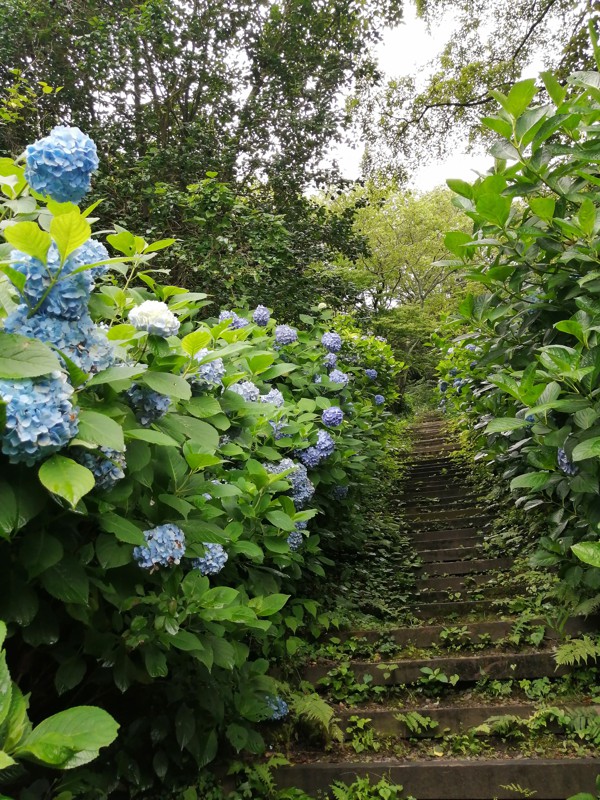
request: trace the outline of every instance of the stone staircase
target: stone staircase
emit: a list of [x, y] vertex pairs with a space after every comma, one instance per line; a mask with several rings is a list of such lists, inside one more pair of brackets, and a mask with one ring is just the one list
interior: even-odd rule
[[[351, 782], [358, 776], [386, 777], [418, 800], [488, 800], [528, 796], [540, 800], [563, 800], [580, 792], [594, 792], [600, 761], [589, 748], [583, 753], [564, 745], [564, 732], [550, 724], [547, 739], [519, 744], [496, 736], [494, 730], [476, 730], [492, 717], [531, 718], [539, 707], [518, 688], [519, 681], [556, 680], [568, 670], [556, 668], [553, 651], [558, 635], [541, 619], [528, 624], [541, 632], [534, 644], [511, 646], [509, 638], [516, 622], [507, 610], [521, 589], [510, 575], [511, 557], [489, 557], [484, 548], [486, 527], [493, 511], [485, 507], [469, 480], [468, 470], [452, 459], [453, 446], [445, 436], [443, 422], [436, 420], [421, 424], [414, 430], [415, 447], [403, 481], [398, 520], [404, 523], [419, 561], [412, 600], [406, 610], [413, 623], [409, 626], [350, 631], [336, 637], [341, 646], [350, 640], [374, 649], [371, 657], [350, 659], [347, 655], [309, 665], [303, 677], [328, 693], [336, 667], [344, 663], [356, 683], [382, 693], [364, 703], [338, 702], [335, 708], [341, 729], [346, 732], [346, 745], [327, 754], [305, 750], [292, 755], [293, 764], [277, 771], [279, 786], [300, 788], [310, 794], [325, 792], [333, 781]], [[365, 722], [380, 745], [377, 749], [352, 749], [352, 732], [358, 721]], [[517, 689], [492, 698], [477, 693], [477, 687], [495, 682], [510, 682]], [[597, 630], [597, 622], [578, 618], [568, 622], [567, 632], [572, 635]], [[591, 701], [580, 695], [547, 704], [578, 708]], [[376, 651], [383, 634], [386, 645], [385, 658]], [[395, 646], [394, 657], [386, 655]]]

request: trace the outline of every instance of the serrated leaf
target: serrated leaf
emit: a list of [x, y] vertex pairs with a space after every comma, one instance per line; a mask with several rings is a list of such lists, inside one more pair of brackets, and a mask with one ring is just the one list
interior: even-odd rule
[[41, 483], [51, 492], [63, 498], [74, 508], [81, 499], [94, 488], [95, 484], [94, 476], [90, 470], [67, 457], [56, 454], [41, 465], [38, 472]]
[[0, 378], [13, 379], [31, 378], [46, 375], [55, 371], [61, 371], [61, 365], [55, 353], [47, 346], [40, 341], [24, 337], [17, 334], [7, 333], [0, 331]]
[[5, 227], [4, 234], [5, 239], [18, 250], [23, 252], [39, 260], [45, 264], [46, 262], [48, 251], [52, 241], [50, 235], [44, 231], [34, 222], [18, 222], [18, 223]]
[[50, 226], [50, 235], [56, 244], [62, 261], [64, 262], [71, 254], [85, 243], [91, 237], [91, 227], [85, 218], [77, 210], [66, 214], [62, 214], [52, 219]]

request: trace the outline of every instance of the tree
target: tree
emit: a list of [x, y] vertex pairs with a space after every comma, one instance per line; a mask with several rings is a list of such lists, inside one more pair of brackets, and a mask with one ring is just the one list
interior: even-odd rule
[[396, 185], [379, 185], [369, 182], [366, 186], [353, 190], [342, 202], [362, 201], [364, 205], [356, 211], [355, 231], [366, 239], [368, 253], [358, 258], [355, 264], [345, 260], [338, 269], [347, 277], [351, 279], [362, 292], [362, 305], [376, 315], [399, 305], [414, 304], [422, 307], [435, 296], [444, 297], [453, 290], [457, 279], [452, 268], [439, 263], [447, 253], [444, 244], [444, 232], [452, 228], [465, 228], [464, 216], [452, 205], [450, 192], [442, 188], [423, 194], [400, 190]]
[[495, 102], [491, 90], [506, 92], [529, 64], [541, 60], [544, 69], [555, 69], [563, 78], [573, 70], [595, 68], [587, 28], [590, 21], [597, 30], [600, 17], [598, 5], [591, 0], [526, 0], [518, 4], [510, 0], [463, 0], [450, 6], [445, 0], [416, 0], [419, 12], [429, 25], [438, 28], [451, 22], [456, 23], [442, 52], [431, 64], [425, 82], [422, 75], [392, 76], [384, 86], [361, 85], [356, 100], [357, 113], [364, 137], [369, 144], [364, 166], [367, 173], [403, 174], [414, 161], [444, 156], [456, 148], [472, 145], [487, 136], [480, 118], [491, 112]]

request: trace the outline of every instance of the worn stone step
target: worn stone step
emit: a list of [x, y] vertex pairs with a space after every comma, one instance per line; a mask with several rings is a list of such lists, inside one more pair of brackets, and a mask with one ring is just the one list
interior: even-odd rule
[[535, 795], [535, 800], [561, 800], [582, 792], [595, 793], [596, 776], [600, 771], [600, 758], [584, 758], [546, 759], [516, 758], [475, 760], [447, 759], [420, 761], [401, 761], [397, 759], [333, 763], [324, 761], [280, 767], [274, 775], [279, 788], [298, 788], [309, 794], [321, 791], [327, 792], [332, 782], [341, 781], [350, 784], [358, 777], [371, 776], [373, 782], [383, 777], [404, 787], [404, 792], [422, 800], [515, 800], [515, 792], [507, 787], [514, 784]]
[[460, 500], [469, 500], [476, 501], [480, 498], [480, 494], [469, 489], [451, 488], [446, 484], [443, 489], [438, 490], [434, 489], [416, 490], [415, 487], [410, 487], [410, 492], [407, 494], [399, 495], [396, 500], [407, 505], [420, 502], [426, 502], [437, 500], [441, 502], [452, 502]]
[[415, 492], [409, 499], [403, 500], [399, 498], [395, 501], [401, 513], [406, 514], [416, 514], [425, 516], [431, 513], [445, 512], [462, 510], [468, 512], [474, 508], [478, 508], [481, 513], [482, 508], [479, 504], [479, 498], [474, 495], [461, 497], [447, 498], [440, 498], [436, 496], [426, 497], [421, 497]]
[[479, 533], [479, 527], [475, 526], [467, 526], [454, 529], [443, 529], [427, 531], [420, 531], [411, 536], [415, 545], [421, 544], [427, 542], [436, 542], [441, 540], [452, 541], [461, 541], [477, 536], [482, 537]]
[[504, 570], [509, 568], [513, 563], [513, 559], [509, 558], [481, 558], [479, 559], [468, 559], [435, 563], [429, 563], [421, 567], [418, 574], [422, 575], [425, 573], [431, 577], [446, 575], [465, 575], [470, 574], [483, 573], [495, 570]]
[[410, 521], [424, 522], [453, 520], [463, 518], [479, 518], [483, 515], [485, 510], [477, 506], [466, 506], [463, 508], [441, 508], [433, 507], [432, 510], [404, 511], [403, 516]]
[[423, 593], [429, 591], [439, 591], [443, 590], [454, 591], [471, 591], [485, 587], [489, 588], [498, 586], [494, 580], [495, 576], [489, 573], [480, 574], [478, 573], [466, 576], [436, 576], [429, 578], [418, 579], [415, 586], [415, 591], [419, 596]]
[[482, 554], [481, 546], [467, 546], [465, 547], [442, 547], [435, 549], [423, 549], [419, 550], [415, 547], [423, 563], [427, 565], [442, 563], [448, 563], [461, 560], [468, 560], [475, 559]]
[[[507, 601], [515, 598], [515, 593], [523, 591], [524, 586], [519, 588], [512, 586], [508, 587], [492, 585], [474, 586], [471, 584], [464, 588], [458, 586], [441, 589], [421, 589], [417, 588], [419, 600], [414, 602], [414, 606], [421, 606], [421, 601], [424, 603], [437, 603], [451, 600], [450, 595], [459, 595], [459, 601], [471, 597], [476, 596], [477, 600], [502, 600]], [[408, 602], [407, 607], [412, 610], [413, 603]]]
[[[431, 514], [426, 518], [405, 519], [405, 523], [413, 529], [420, 531], [430, 528], [437, 530], [448, 530], [449, 523], [453, 523], [456, 528], [475, 527], [480, 528], [490, 523], [492, 519], [489, 515], [481, 516], [477, 517], [473, 516], [463, 516], [464, 512], [456, 512], [459, 516], [450, 518], [441, 516], [439, 519], [432, 519]], [[439, 529], [436, 525], [440, 525]]]
[[426, 621], [440, 619], [448, 621], [453, 625], [458, 624], [461, 617], [466, 617], [472, 614], [480, 616], [490, 615], [496, 618], [502, 609], [507, 607], [509, 602], [513, 598], [505, 597], [500, 597], [481, 600], [448, 600], [444, 592], [444, 597], [438, 600], [426, 599], [426, 595], [407, 607], [413, 617]]
[[428, 540], [421, 542], [413, 539], [411, 544], [417, 554], [421, 557], [426, 553], [449, 550], [466, 551], [474, 549], [480, 553], [484, 540], [483, 535], [473, 535], [475, 536], [456, 539], [448, 539], [448, 538]]

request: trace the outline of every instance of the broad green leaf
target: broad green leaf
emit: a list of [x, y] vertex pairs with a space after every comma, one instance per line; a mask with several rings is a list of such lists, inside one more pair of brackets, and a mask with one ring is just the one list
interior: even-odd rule
[[[0, 651], [0, 725], [4, 722], [8, 715], [11, 703], [12, 691], [12, 683], [10, 673], [6, 661], [6, 656], [4, 651]], [[4, 634], [7, 628], [4, 626]]]
[[38, 472], [41, 483], [51, 492], [63, 498], [74, 508], [81, 499], [94, 488], [95, 484], [94, 476], [90, 470], [67, 457], [57, 454], [42, 464]]
[[547, 197], [535, 197], [528, 199], [528, 204], [532, 211], [541, 219], [550, 223], [554, 215], [556, 201], [555, 198], [549, 196]]
[[161, 446], [174, 447], [179, 447], [178, 442], [171, 437], [160, 431], [157, 431], [153, 429], [140, 428], [138, 429], [132, 429], [125, 431], [126, 438], [131, 438], [140, 440]]
[[572, 457], [572, 461], [579, 461], [600, 456], [600, 437], [593, 437], [582, 442], [575, 446], [573, 450]]
[[482, 194], [477, 200], [476, 207], [478, 212], [484, 219], [501, 227], [504, 226], [508, 219], [511, 206], [511, 199], [498, 194]]
[[124, 366], [120, 367], [110, 367], [94, 375], [89, 381], [88, 386], [100, 385], [108, 383], [113, 384], [118, 384], [122, 382], [126, 383], [130, 383], [132, 378], [138, 377], [142, 375], [146, 369], [145, 365], [140, 364], [133, 367]]
[[548, 94], [556, 106], [560, 106], [563, 102], [567, 93], [567, 89], [559, 84], [552, 72], [547, 71], [540, 73]]
[[522, 488], [530, 488], [536, 490], [544, 488], [547, 484], [550, 478], [550, 473], [544, 472], [529, 472], [512, 479], [510, 486], [511, 489]]
[[582, 202], [578, 214], [578, 221], [581, 228], [584, 233], [589, 236], [593, 234], [596, 221], [596, 207], [593, 201], [589, 198], [585, 198]]
[[201, 350], [207, 347], [211, 341], [212, 337], [209, 331], [197, 330], [185, 336], [181, 341], [182, 348], [188, 355], [193, 356]]
[[189, 400], [191, 397], [191, 387], [187, 380], [180, 376], [165, 372], [147, 371], [139, 381], [145, 384], [155, 391], [161, 394], [183, 400]]
[[446, 183], [451, 190], [457, 194], [467, 198], [473, 198], [473, 188], [470, 184], [463, 180], [457, 179], [447, 179]]
[[66, 603], [87, 605], [89, 597], [89, 579], [84, 567], [75, 556], [65, 555], [58, 563], [43, 572], [40, 577], [41, 583], [49, 594]]
[[60, 362], [52, 350], [40, 341], [24, 337], [16, 334], [0, 332], [0, 378], [13, 379], [20, 379], [37, 377], [61, 370]]
[[527, 108], [533, 99], [537, 92], [535, 79], [527, 79], [515, 83], [511, 88], [505, 100], [502, 104], [505, 110], [515, 118], [519, 117]]
[[271, 616], [281, 610], [286, 603], [290, 596], [285, 594], [273, 594], [266, 596], [261, 596], [253, 598], [249, 601], [249, 605], [259, 617]]
[[485, 430], [486, 433], [496, 433], [500, 432], [502, 433], [527, 427], [530, 423], [523, 419], [515, 418], [499, 418], [490, 421]]
[[143, 545], [146, 543], [141, 528], [139, 527], [130, 520], [115, 513], [107, 513], [99, 516], [98, 521], [103, 530], [113, 534], [119, 541], [134, 545]]
[[578, 559], [579, 559], [585, 563], [597, 568], [600, 568], [600, 542], [582, 542], [577, 544], [572, 545], [571, 549]]
[[295, 523], [287, 514], [282, 511], [275, 510], [273, 511], [267, 512], [266, 517], [274, 526], [288, 532], [295, 530]]
[[68, 257], [72, 253], [84, 244], [91, 237], [91, 228], [88, 222], [77, 210], [66, 214], [62, 214], [53, 218], [50, 227], [50, 234], [57, 246], [62, 261], [64, 262]]
[[112, 419], [104, 414], [86, 409], [81, 409], [79, 413], [79, 424], [77, 436], [77, 440], [109, 448], [121, 452], [125, 450], [123, 431], [120, 425]]
[[18, 510], [17, 499], [14, 491], [8, 482], [0, 479], [0, 537], [7, 538], [16, 529], [18, 521]]
[[17, 249], [37, 259], [45, 264], [49, 248], [51, 244], [51, 236], [40, 228], [35, 222], [18, 222], [18, 223], [5, 227], [4, 236], [7, 241]]

